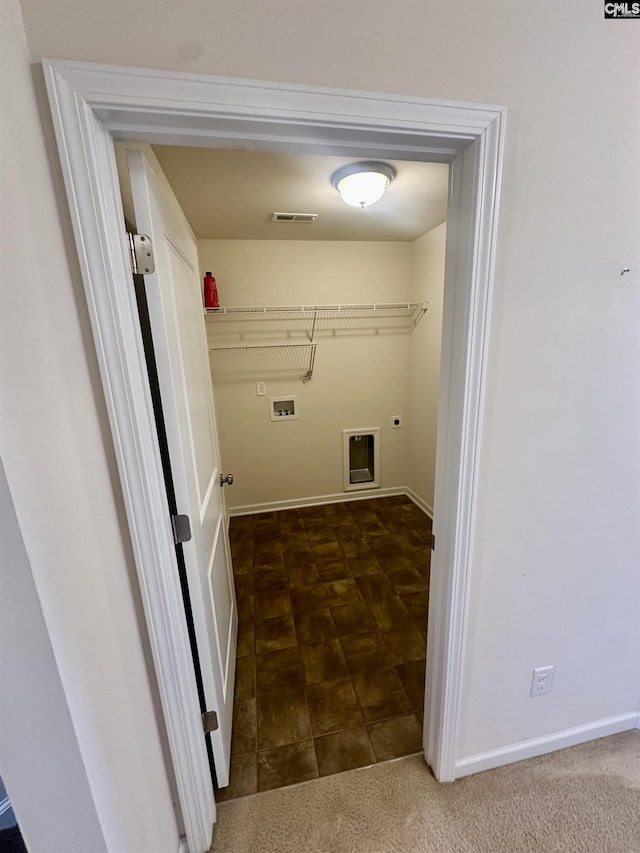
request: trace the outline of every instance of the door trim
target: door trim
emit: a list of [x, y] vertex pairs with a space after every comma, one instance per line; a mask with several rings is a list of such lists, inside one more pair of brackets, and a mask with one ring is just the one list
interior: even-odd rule
[[201, 805], [212, 792], [180, 592], [145, 364], [132, 289], [113, 140], [340, 154], [347, 156], [449, 162], [450, 190], [447, 245], [434, 526], [439, 541], [432, 568], [425, 715], [425, 754], [439, 781], [454, 779], [467, 615], [467, 592], [473, 572], [472, 556], [484, 387], [506, 111], [500, 107], [361, 92], [60, 61], [44, 61], [44, 69], [115, 448], [189, 849], [194, 853], [208, 848], [212, 828], [204, 825]]

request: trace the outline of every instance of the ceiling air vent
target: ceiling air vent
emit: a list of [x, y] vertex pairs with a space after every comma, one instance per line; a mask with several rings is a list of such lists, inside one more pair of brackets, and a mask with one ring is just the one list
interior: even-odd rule
[[277, 222], [313, 223], [318, 217], [318, 213], [303, 213], [281, 212], [274, 212], [272, 215], [272, 221]]

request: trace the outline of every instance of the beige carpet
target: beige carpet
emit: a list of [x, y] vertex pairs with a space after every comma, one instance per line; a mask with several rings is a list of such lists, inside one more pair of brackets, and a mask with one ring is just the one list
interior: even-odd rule
[[432, 853], [516, 853], [583, 852], [606, 853], [640, 853], [640, 731], [617, 735], [443, 785], [435, 783], [421, 756], [413, 756], [219, 804], [213, 853]]

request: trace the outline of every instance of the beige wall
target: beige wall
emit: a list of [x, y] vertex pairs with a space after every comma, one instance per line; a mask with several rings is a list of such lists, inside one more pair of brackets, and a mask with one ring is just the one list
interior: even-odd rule
[[[64, 58], [507, 105], [509, 112], [479, 475], [480, 488], [462, 699], [465, 708], [457, 751], [463, 757], [639, 710], [640, 654], [639, 562], [640, 468], [637, 437], [640, 432], [640, 284], [637, 234], [640, 229], [639, 29], [633, 23], [604, 21], [600, 0], [554, 3], [544, 0], [325, 2], [161, 3], [108, 3], [29, 0], [23, 4], [31, 59]], [[133, 631], [128, 578], [123, 571], [124, 529], [109, 457], [108, 429], [95, 376], [85, 308], [73, 288], [76, 266], [72, 244], [60, 234], [67, 204], [59, 190], [55, 198], [24, 56], [18, 83], [10, 81], [15, 103], [17, 192], [9, 237], [15, 276], [9, 308], [16, 380], [12, 400], [13, 459], [6, 469], [33, 569], [47, 581], [45, 619], [58, 612], [67, 644], [56, 649], [62, 675], [86, 695], [88, 730], [105, 756], [104, 786], [123, 807], [122, 828], [134, 811], [138, 822], [128, 827], [134, 850], [143, 825], [166, 810], [154, 761], [144, 769], [147, 787], [134, 785], [139, 757], [149, 743], [149, 703], [141, 684], [139, 646]], [[528, 696], [532, 666], [556, 663], [553, 694], [532, 700]], [[132, 739], [115, 737], [140, 721], [124, 789], [113, 782]], [[107, 716], [92, 708], [92, 697], [106, 698]], [[38, 233], [38, 255], [25, 236]], [[53, 559], [65, 572], [45, 571]]]
[[[239, 379], [238, 372], [248, 366], [243, 359], [213, 354], [216, 406], [223, 464], [235, 476], [234, 487], [225, 491], [228, 508], [343, 493], [342, 429], [380, 427], [381, 488], [406, 486], [408, 475], [407, 429], [390, 429], [390, 416], [407, 412], [407, 402], [410, 335], [375, 333], [379, 324], [359, 323], [356, 330], [340, 329], [337, 336], [325, 328], [319, 332], [314, 378], [306, 385], [302, 384], [303, 368], [283, 378], [282, 372], [261, 367], [259, 361]], [[222, 305], [277, 305], [409, 301], [412, 283], [412, 243], [200, 240], [199, 249], [202, 269], [215, 272]], [[261, 323], [221, 324], [208, 321], [210, 343], [224, 335], [230, 343], [236, 331], [264, 341], [268, 335], [279, 341], [283, 327]], [[269, 396], [296, 394], [300, 418], [287, 422], [271, 422], [269, 415]], [[297, 341], [304, 338], [303, 323], [285, 324]], [[256, 380], [267, 381], [267, 397], [256, 396]]]
[[410, 457], [408, 467], [409, 477], [407, 485], [420, 499], [422, 503], [432, 510], [434, 493], [437, 425], [438, 421], [438, 386], [439, 382], [445, 259], [446, 227], [444, 223], [413, 242], [412, 285], [412, 301], [429, 301], [429, 309], [411, 336], [410, 351], [410, 369], [408, 395], [408, 427], [410, 431]]

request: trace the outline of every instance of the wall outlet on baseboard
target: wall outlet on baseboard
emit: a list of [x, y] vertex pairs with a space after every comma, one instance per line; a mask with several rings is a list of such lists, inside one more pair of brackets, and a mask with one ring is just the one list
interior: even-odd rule
[[531, 697], [547, 694], [551, 692], [553, 681], [554, 669], [554, 665], [537, 668], [534, 668], [532, 678], [530, 694]]

